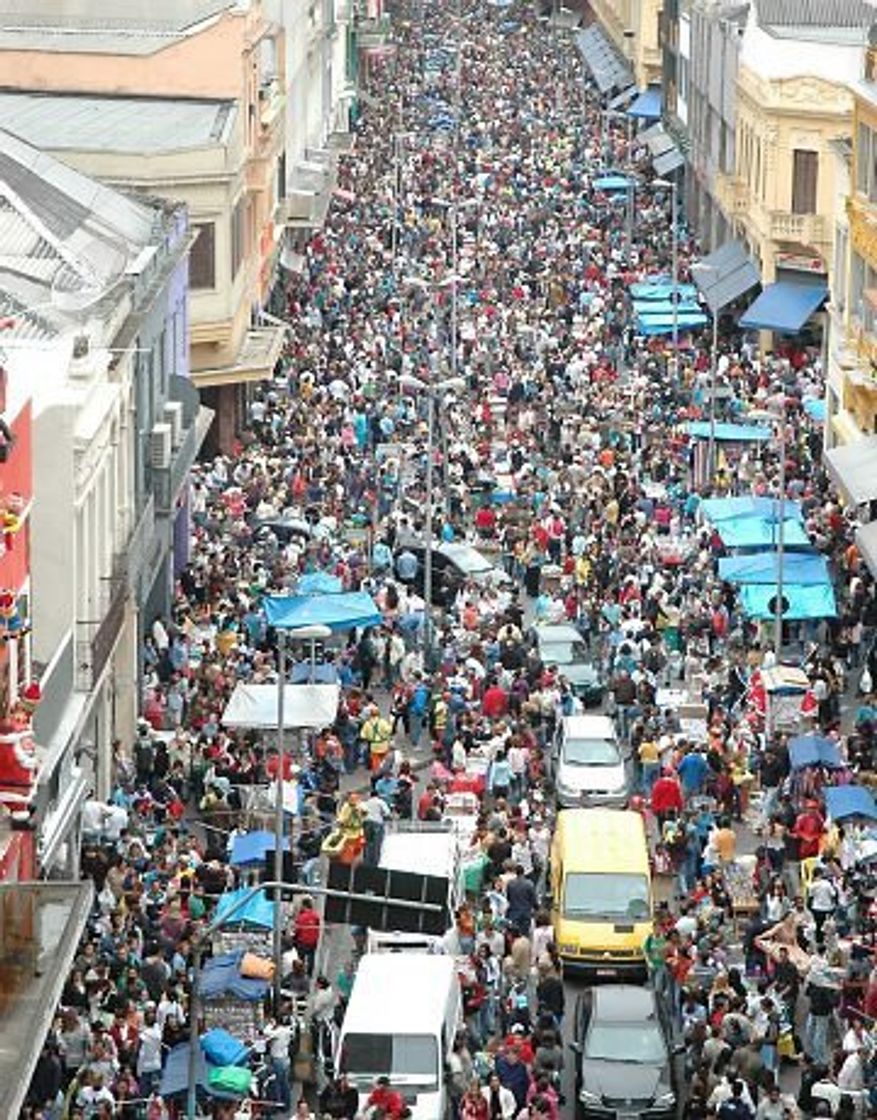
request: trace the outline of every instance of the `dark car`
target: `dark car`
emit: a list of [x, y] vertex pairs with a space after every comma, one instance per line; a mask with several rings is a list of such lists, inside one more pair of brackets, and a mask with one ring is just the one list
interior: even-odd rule
[[561, 674], [566, 678], [575, 694], [585, 708], [600, 707], [604, 698], [605, 688], [587, 646], [578, 630], [569, 623], [541, 624], [533, 627], [529, 637], [545, 667], [556, 666]]
[[577, 1055], [576, 1088], [576, 1114], [579, 1119], [610, 1120], [644, 1117], [654, 1120], [672, 1120], [676, 1113], [677, 1089], [674, 1057], [680, 1051], [673, 1044], [669, 1020], [663, 1005], [652, 989], [630, 985], [608, 985], [583, 991], [577, 1002], [572, 1047]]
[[[510, 577], [470, 545], [437, 541], [432, 550], [432, 605], [447, 609], [452, 606], [460, 590], [467, 581], [478, 584], [484, 583], [505, 584], [510, 582]], [[407, 551], [413, 554], [417, 561], [417, 570], [414, 580], [414, 588], [419, 594], [424, 595], [425, 563], [425, 548], [422, 543], [410, 541], [397, 544], [394, 560], [403, 552]]]

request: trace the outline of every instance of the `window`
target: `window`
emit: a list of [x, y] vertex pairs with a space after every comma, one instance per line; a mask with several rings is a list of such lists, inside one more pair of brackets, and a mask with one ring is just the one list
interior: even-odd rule
[[238, 201], [234, 209], [231, 226], [231, 271], [232, 281], [236, 277], [245, 255], [246, 244], [246, 196], [244, 195]]
[[211, 223], [196, 223], [191, 227], [196, 236], [190, 252], [189, 265], [190, 288], [194, 290], [213, 289], [215, 285], [215, 224]]
[[872, 132], [866, 125], [859, 123], [857, 130], [856, 175], [856, 187], [858, 191], [868, 194], [869, 188], [869, 179], [872, 164], [871, 155]]
[[574, 920], [648, 921], [651, 909], [648, 879], [643, 875], [628, 873], [619, 874], [576, 872], [565, 875], [563, 898], [563, 917]]
[[792, 212], [796, 214], [816, 214], [817, 204], [818, 152], [802, 149], [793, 149]]
[[848, 233], [844, 227], [837, 225], [835, 231], [834, 266], [834, 276], [833, 299], [835, 304], [839, 311], [843, 312], [846, 308], [847, 280]]

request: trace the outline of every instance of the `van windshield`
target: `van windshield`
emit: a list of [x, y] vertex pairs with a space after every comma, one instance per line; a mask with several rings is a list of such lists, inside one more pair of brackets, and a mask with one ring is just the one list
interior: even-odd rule
[[394, 1087], [415, 1086], [427, 1091], [438, 1091], [438, 1056], [436, 1039], [429, 1035], [400, 1035], [349, 1033], [344, 1038], [341, 1056], [341, 1067], [360, 1088], [369, 1087], [377, 1076], [387, 1075]]
[[650, 915], [649, 884], [646, 876], [638, 874], [568, 873], [564, 881], [563, 914], [565, 918], [584, 920], [600, 920], [630, 922], [646, 921]]
[[590, 739], [570, 738], [565, 740], [563, 748], [563, 761], [569, 765], [578, 766], [619, 766], [622, 761], [618, 748], [615, 742], [603, 739]]

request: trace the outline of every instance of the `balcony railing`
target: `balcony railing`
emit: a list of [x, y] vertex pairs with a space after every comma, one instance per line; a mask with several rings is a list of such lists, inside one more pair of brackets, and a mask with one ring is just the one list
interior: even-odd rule
[[391, 29], [391, 21], [388, 16], [372, 17], [360, 16], [356, 22], [357, 41], [358, 45], [366, 50], [383, 46], [389, 37]]
[[125, 557], [120, 555], [110, 576], [103, 579], [101, 601], [105, 605], [98, 618], [77, 620], [75, 648], [75, 686], [78, 691], [90, 692], [96, 687], [112, 653], [124, 622], [125, 610], [129, 592]]
[[772, 211], [770, 215], [770, 235], [773, 240], [789, 241], [804, 245], [824, 244], [828, 239], [825, 220], [819, 214], [794, 214], [782, 211]]

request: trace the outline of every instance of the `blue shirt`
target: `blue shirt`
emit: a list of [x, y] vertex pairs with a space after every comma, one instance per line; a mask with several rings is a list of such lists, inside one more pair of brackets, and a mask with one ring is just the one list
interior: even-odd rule
[[685, 793], [697, 792], [702, 786], [709, 768], [706, 758], [699, 751], [685, 755], [678, 765], [677, 770]]

